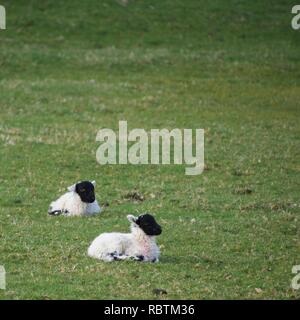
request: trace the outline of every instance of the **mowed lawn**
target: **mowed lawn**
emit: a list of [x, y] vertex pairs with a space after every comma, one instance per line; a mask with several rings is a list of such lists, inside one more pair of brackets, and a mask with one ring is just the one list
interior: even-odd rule
[[[290, 22], [292, 18], [290, 1], [220, 1], [187, 0], [131, 1], [122, 5], [122, 1], [105, 0], [71, 1], [2, 1], [7, 13], [7, 31], [0, 30], [0, 264], [5, 266], [7, 273], [7, 290], [0, 290], [0, 299], [276, 299], [300, 299], [300, 291], [291, 289], [292, 267], [300, 264], [300, 199], [299, 195], [300, 179], [300, 31], [292, 30]], [[205, 128], [205, 172], [198, 176], [185, 176], [185, 165], [118, 165], [100, 166], [96, 161], [97, 131], [102, 128], [118, 129], [118, 120], [127, 120], [129, 129]], [[125, 215], [146, 212], [152, 212], [163, 227], [163, 234], [157, 239], [162, 251], [160, 264], [144, 264], [135, 262], [105, 263], [88, 258], [86, 252], [91, 241], [102, 232], [116, 231], [127, 232], [130, 227]], [[65, 191], [67, 186], [84, 179], [95, 179], [97, 183], [97, 197], [100, 202], [109, 204], [101, 215], [90, 218], [48, 217], [47, 212], [49, 203]], [[144, 201], [135, 201], [126, 196], [133, 191], [144, 195]], [[166, 290], [167, 294], [156, 296], [158, 288]]]

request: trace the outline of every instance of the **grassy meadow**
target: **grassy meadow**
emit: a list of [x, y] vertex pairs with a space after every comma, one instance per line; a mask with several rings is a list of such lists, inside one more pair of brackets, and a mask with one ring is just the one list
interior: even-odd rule
[[[292, 267], [300, 264], [300, 124], [300, 31], [291, 29], [291, 1], [192, 0], [128, 1], [100, 0], [45, 1], [2, 0], [7, 16], [7, 30], [0, 30], [0, 265], [4, 265], [7, 273], [7, 289], [0, 291], [0, 299], [300, 299], [300, 291], [291, 289]], [[185, 165], [99, 165], [96, 160], [96, 134], [100, 128], [118, 129], [118, 120], [127, 120], [129, 129], [178, 128], [205, 128], [205, 172], [197, 176], [185, 176]], [[153, 212], [164, 231], [157, 239], [161, 249], [160, 264], [145, 264], [134, 262], [106, 263], [87, 258], [86, 251], [91, 241], [100, 233], [114, 231], [127, 232], [129, 225], [126, 214]], [[97, 181], [97, 198], [101, 204], [108, 204], [102, 214], [91, 218], [51, 217], [47, 215], [48, 206], [74, 182], [88, 179]], [[143, 202], [132, 199], [127, 195], [134, 192], [143, 195]], [[166, 294], [157, 295], [157, 288], [166, 290]]]

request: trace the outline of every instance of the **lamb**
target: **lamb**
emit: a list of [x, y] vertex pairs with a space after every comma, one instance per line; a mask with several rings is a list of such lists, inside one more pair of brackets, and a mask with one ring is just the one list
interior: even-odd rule
[[162, 233], [162, 228], [155, 220], [153, 216], [149, 214], [144, 214], [137, 217], [128, 214], [127, 218], [131, 223], [131, 233], [104, 233], [99, 236], [93, 241], [88, 249], [88, 256], [108, 262], [122, 260], [131, 260], [147, 262], [159, 262], [160, 251], [154, 238]]
[[68, 192], [63, 195], [58, 199], [50, 204], [48, 212], [49, 215], [60, 215], [62, 214], [66, 216], [85, 216], [100, 213], [101, 209], [95, 197], [95, 191], [94, 189], [96, 184], [95, 181], [82, 181], [68, 187]]

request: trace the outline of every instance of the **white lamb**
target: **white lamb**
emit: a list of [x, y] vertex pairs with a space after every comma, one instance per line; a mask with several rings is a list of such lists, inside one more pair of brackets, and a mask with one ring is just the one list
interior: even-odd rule
[[95, 192], [94, 188], [96, 184], [95, 181], [90, 182], [88, 181], [83, 181], [69, 187], [68, 192], [63, 195], [58, 199], [50, 204], [48, 212], [49, 215], [58, 215], [62, 214], [68, 216], [82, 216], [96, 214], [101, 212], [101, 209], [95, 197]]
[[144, 214], [137, 217], [128, 214], [127, 218], [131, 223], [131, 233], [104, 233], [99, 236], [93, 241], [88, 250], [88, 255], [93, 258], [99, 259], [108, 262], [115, 260], [132, 260], [148, 262], [158, 262], [160, 252], [155, 240], [155, 236], [160, 235], [162, 231], [161, 226], [157, 224], [153, 216], [149, 214]]

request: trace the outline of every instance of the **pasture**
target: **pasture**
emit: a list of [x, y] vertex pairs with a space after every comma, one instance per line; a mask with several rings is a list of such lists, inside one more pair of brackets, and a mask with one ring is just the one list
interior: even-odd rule
[[[7, 289], [0, 291], [0, 299], [300, 299], [300, 291], [291, 289], [292, 267], [300, 264], [299, 216], [300, 212], [299, 184], [300, 180], [300, 32], [291, 28], [291, 1], [207, 1], [193, 0], [127, 1], [100, 0], [47, 1], [1, 0], [7, 15], [7, 30], [0, 30], [0, 265], [4, 265], [7, 273]], [[154, 128], [201, 128], [205, 130], [205, 171], [199, 176], [185, 176], [185, 165], [99, 165], [96, 160], [96, 135], [100, 128], [111, 128], [117, 131], [119, 120], [127, 120], [129, 129], [142, 128], [148, 131]], [[152, 211], [164, 230], [157, 240], [161, 249], [160, 264], [144, 264], [136, 262], [105, 263], [88, 258], [86, 252], [91, 241], [100, 233], [114, 231], [127, 232], [130, 227], [125, 215]], [[100, 203], [108, 205], [101, 215], [89, 218], [49, 217], [47, 213], [49, 204], [77, 180], [97, 180], [97, 197]], [[158, 289], [164, 289], [167, 294], [157, 295]], [[136, 193], [143, 197], [132, 197]]]

